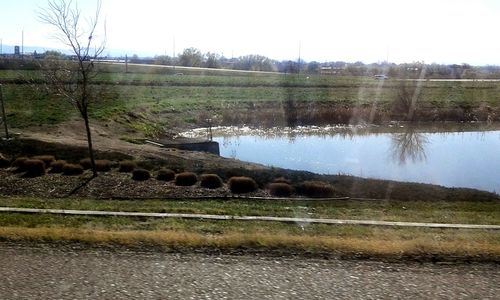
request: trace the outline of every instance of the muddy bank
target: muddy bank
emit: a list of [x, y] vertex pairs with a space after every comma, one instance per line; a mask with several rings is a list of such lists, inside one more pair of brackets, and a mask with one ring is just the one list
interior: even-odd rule
[[[334, 186], [336, 196], [359, 197], [363, 198], [434, 201], [499, 201], [500, 197], [496, 194], [467, 188], [447, 188], [434, 185], [359, 178], [354, 176], [336, 175], [321, 175], [303, 171], [297, 171], [263, 166], [220, 157], [207, 153], [162, 149], [147, 145], [135, 145], [131, 144], [126, 147], [100, 148], [96, 152], [98, 158], [111, 160], [115, 167], [120, 160], [135, 159], [138, 165], [155, 173], [161, 167], [171, 168], [177, 172], [190, 171], [200, 174], [205, 173], [216, 173], [225, 180], [233, 176], [248, 176], [254, 178], [260, 189], [258, 193], [265, 195], [264, 191], [268, 183], [279, 177], [286, 177], [292, 184], [310, 180], [319, 180], [328, 182]], [[210, 191], [195, 187], [187, 189], [176, 187], [172, 184], [165, 184], [152, 179], [142, 183], [131, 180], [130, 175], [111, 171], [100, 176], [97, 180], [75, 195], [82, 197], [109, 198], [143, 197], [162, 198], [177, 198], [199, 196], [227, 196], [227, 189]], [[81, 177], [70, 177], [57, 174], [52, 174], [32, 179], [4, 170], [0, 180], [0, 193], [5, 196], [14, 195], [27, 195], [39, 197], [56, 197], [65, 196], [77, 185], [86, 181], [85, 174]], [[76, 162], [87, 155], [85, 145], [69, 145], [32, 139], [16, 139], [18, 140], [0, 142], [0, 152], [10, 158], [43, 154], [55, 155], [59, 159]]]
[[[408, 110], [401, 104], [396, 102], [383, 105], [362, 104], [355, 106], [348, 102], [314, 101], [260, 101], [258, 102], [249, 102], [244, 105], [239, 105], [226, 110], [213, 112], [218, 117], [214, 119], [214, 125], [229, 126], [240, 126], [244, 125], [264, 127], [287, 126], [291, 127], [298, 126], [322, 126], [334, 124], [388, 124], [395, 121], [430, 122], [500, 122], [500, 108], [486, 105], [475, 106], [467, 104], [453, 105], [446, 107], [436, 107], [429, 104], [420, 106], [409, 117]], [[204, 117], [198, 117], [199, 125], [204, 126]], [[202, 111], [200, 115], [206, 115]]]

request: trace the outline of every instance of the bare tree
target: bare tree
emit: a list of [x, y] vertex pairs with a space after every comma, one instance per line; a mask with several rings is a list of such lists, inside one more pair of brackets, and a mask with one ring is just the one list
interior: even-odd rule
[[391, 146], [392, 158], [398, 161], [400, 165], [404, 165], [410, 160], [414, 163], [420, 161], [425, 161], [427, 157], [426, 158], [425, 148], [429, 142], [428, 138], [423, 133], [417, 132], [414, 126], [411, 125], [406, 128], [404, 132], [392, 134], [391, 139]]
[[53, 91], [62, 96], [74, 106], [79, 112], [84, 121], [87, 136], [89, 156], [91, 161], [93, 176], [97, 176], [89, 119], [89, 107], [96, 99], [96, 95], [90, 90], [90, 84], [97, 72], [94, 65], [94, 60], [100, 56], [105, 48], [105, 25], [103, 36], [99, 38], [96, 33], [102, 1], [98, 0], [95, 14], [91, 17], [82, 19], [81, 12], [76, 2], [69, 0], [49, 0], [47, 8], [42, 9], [39, 13], [39, 21], [53, 26], [56, 30], [54, 37], [59, 41], [70, 48], [74, 59], [70, 60], [63, 60], [56, 58], [48, 59], [44, 65], [44, 74]]
[[396, 111], [404, 114], [406, 121], [414, 121], [416, 112], [418, 107], [417, 103], [420, 99], [423, 81], [425, 77], [426, 73], [426, 68], [427, 67], [423, 66], [420, 71], [418, 80], [416, 81], [409, 79], [402, 79], [400, 83], [395, 103], [394, 103]]

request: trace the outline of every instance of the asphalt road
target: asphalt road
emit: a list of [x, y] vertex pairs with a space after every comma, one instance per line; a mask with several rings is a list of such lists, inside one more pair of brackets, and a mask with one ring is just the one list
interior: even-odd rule
[[497, 299], [500, 294], [500, 277], [498, 264], [464, 264], [442, 265], [427, 263], [388, 263], [382, 262], [288, 257], [284, 258], [258, 255], [240, 255], [176, 254], [169, 253], [90, 249], [86, 250], [56, 247], [38, 247], [9, 244], [2, 242], [0, 246], [0, 299], [238, 299]]

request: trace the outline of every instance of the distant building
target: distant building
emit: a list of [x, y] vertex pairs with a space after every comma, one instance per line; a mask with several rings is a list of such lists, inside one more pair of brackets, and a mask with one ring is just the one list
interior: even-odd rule
[[344, 69], [345, 68], [337, 68], [330, 66], [324, 66], [320, 67], [320, 74], [325, 75], [330, 75], [341, 74]]
[[20, 55], [20, 47], [18, 46], [14, 46], [14, 54], [16, 55]]

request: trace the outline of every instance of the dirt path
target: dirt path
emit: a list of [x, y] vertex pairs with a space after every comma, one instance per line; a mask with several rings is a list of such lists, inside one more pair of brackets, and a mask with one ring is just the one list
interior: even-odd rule
[[1, 267], [0, 294], [3, 299], [220, 299], [495, 299], [500, 293], [498, 266], [489, 264], [445, 265], [410, 263], [391, 263], [364, 261], [329, 260], [292, 257], [270, 257], [259, 255], [239, 255], [176, 254], [119, 250], [109, 251], [97, 249], [72, 249], [68, 247], [47, 247], [10, 244], [2, 242], [0, 246], [0, 263]]

